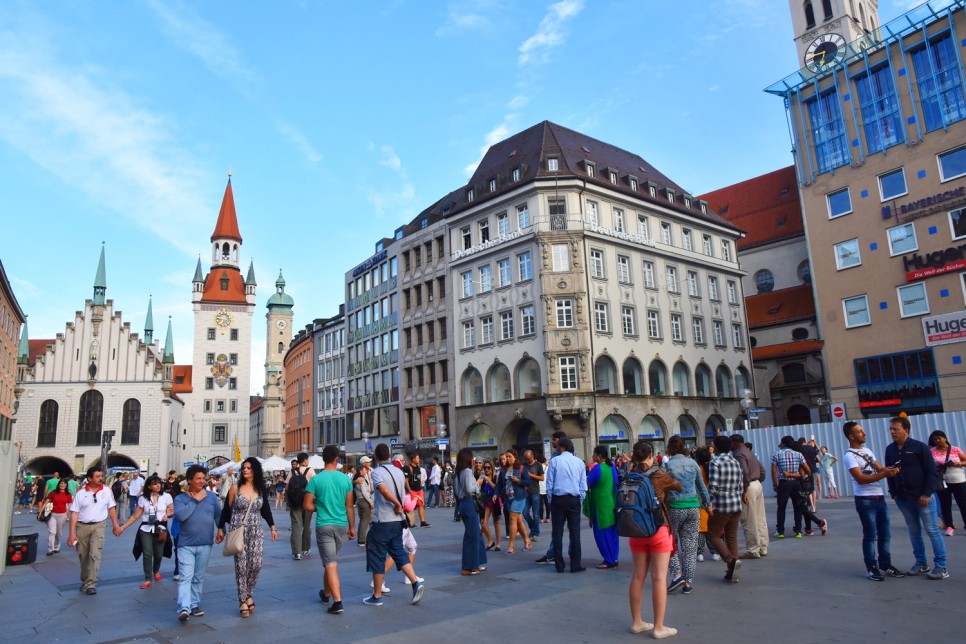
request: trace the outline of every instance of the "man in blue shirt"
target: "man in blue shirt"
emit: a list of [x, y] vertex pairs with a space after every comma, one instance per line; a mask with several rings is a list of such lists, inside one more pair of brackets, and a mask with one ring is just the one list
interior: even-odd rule
[[567, 437], [558, 439], [556, 457], [551, 459], [546, 475], [546, 488], [550, 501], [552, 525], [552, 536], [555, 568], [559, 574], [565, 571], [565, 563], [563, 558], [562, 543], [565, 522], [569, 530], [569, 549], [571, 572], [576, 573], [586, 570], [581, 564], [580, 521], [582, 504], [587, 491], [586, 476], [586, 464], [573, 454], [574, 448], [572, 441]]
[[200, 606], [201, 595], [206, 571], [213, 543], [221, 543], [224, 535], [220, 530], [214, 535], [221, 511], [218, 495], [205, 489], [207, 471], [200, 465], [191, 465], [186, 472], [187, 491], [174, 498], [174, 513], [179, 523], [178, 554], [180, 579], [178, 585], [179, 622], [186, 622], [190, 616], [204, 616]]

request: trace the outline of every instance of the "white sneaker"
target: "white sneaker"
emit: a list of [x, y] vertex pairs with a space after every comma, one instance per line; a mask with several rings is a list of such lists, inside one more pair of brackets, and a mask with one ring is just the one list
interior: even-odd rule
[[712, 555], [712, 559], [715, 561], [721, 561], [721, 556], [716, 553]]
[[[382, 587], [382, 593], [390, 593], [391, 589], [383, 582]], [[370, 581], [369, 587], [374, 589], [374, 582]]]
[[700, 562], [704, 562], [704, 555], [702, 554], [698, 554], [697, 557], [697, 561]]
[[[407, 585], [412, 585], [412, 583], [407, 576], [404, 579], [404, 583]], [[417, 576], [417, 582], [421, 583], [425, 581], [423, 578]]]

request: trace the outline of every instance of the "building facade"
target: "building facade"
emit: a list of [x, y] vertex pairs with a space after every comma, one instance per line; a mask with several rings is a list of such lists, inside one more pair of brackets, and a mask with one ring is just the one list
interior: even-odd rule
[[285, 393], [284, 404], [285, 415], [284, 432], [284, 454], [290, 457], [304, 451], [313, 452], [317, 446], [314, 417], [314, 349], [312, 325], [307, 325], [304, 329], [300, 330], [291, 342], [285, 355], [283, 365]]
[[15, 411], [15, 394], [20, 347], [21, 327], [26, 328], [26, 318], [14, 294], [2, 263], [0, 261], [0, 443], [6, 443], [12, 440], [13, 426], [13, 419]]
[[292, 340], [294, 299], [285, 292], [286, 283], [281, 270], [275, 284], [276, 290], [267, 303], [266, 324], [266, 346], [265, 379], [260, 416], [262, 427], [258, 447], [258, 455], [263, 458], [273, 455], [280, 455], [284, 450], [284, 432], [283, 427], [285, 423], [284, 404], [285, 383], [284, 378], [284, 356]]
[[845, 404], [849, 417], [962, 410], [966, 404], [966, 374], [962, 368], [964, 336], [959, 329], [965, 313], [966, 217], [966, 94], [964, 88], [962, 35], [966, 32], [964, 0], [932, 0], [880, 26], [873, 2], [828, 3], [834, 15], [824, 26], [804, 30], [800, 22], [801, 2], [790, 2], [803, 68], [766, 89], [784, 99], [793, 138], [795, 165], [799, 181], [824, 350], [824, 361], [831, 400]]
[[344, 305], [340, 305], [338, 314], [330, 318], [315, 320], [313, 324], [313, 336], [315, 363], [314, 377], [315, 391], [313, 414], [316, 420], [316, 446], [337, 445], [342, 453], [346, 454], [345, 395], [345, 322]]

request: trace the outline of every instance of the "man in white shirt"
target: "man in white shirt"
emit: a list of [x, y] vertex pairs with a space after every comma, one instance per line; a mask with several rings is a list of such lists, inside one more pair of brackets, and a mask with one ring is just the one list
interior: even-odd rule
[[127, 516], [130, 516], [136, 509], [138, 498], [141, 493], [145, 479], [141, 475], [139, 471], [136, 471], [130, 480], [128, 486], [128, 500], [129, 504]]
[[433, 457], [428, 476], [428, 489], [426, 501], [427, 507], [439, 508], [439, 491], [442, 474], [442, 470], [440, 466], [438, 457]]
[[94, 466], [87, 471], [87, 484], [77, 490], [70, 508], [70, 517], [68, 547], [76, 547], [80, 561], [81, 591], [89, 595], [95, 595], [100, 563], [104, 544], [105, 521], [110, 518], [115, 536], [119, 535], [121, 530], [116, 513], [114, 497], [110, 489], [103, 485], [103, 471], [100, 466]]
[[[891, 537], [888, 507], [885, 501], [881, 481], [896, 476], [899, 470], [894, 467], [884, 467], [876, 460], [872, 451], [863, 446], [866, 441], [865, 431], [859, 423], [849, 420], [843, 427], [843, 432], [850, 445], [843, 458], [847, 469], [852, 478], [856, 510], [863, 528], [863, 539], [862, 544], [864, 561], [867, 568], [867, 578], [873, 581], [883, 581], [885, 576], [900, 578], [906, 575], [892, 565], [890, 549]], [[878, 550], [878, 562], [876, 558], [876, 546]]]
[[235, 483], [235, 478], [233, 466], [229, 466], [218, 493], [223, 506], [227, 498], [228, 492]]

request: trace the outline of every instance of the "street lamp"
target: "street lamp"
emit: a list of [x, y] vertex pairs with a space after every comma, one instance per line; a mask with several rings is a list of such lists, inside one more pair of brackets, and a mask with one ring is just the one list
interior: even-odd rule
[[739, 402], [746, 415], [746, 428], [750, 428], [750, 421], [747, 417], [748, 410], [754, 405], [754, 401], [752, 400], [751, 396], [753, 392], [748, 389], [743, 389], [741, 392], [742, 397]]

